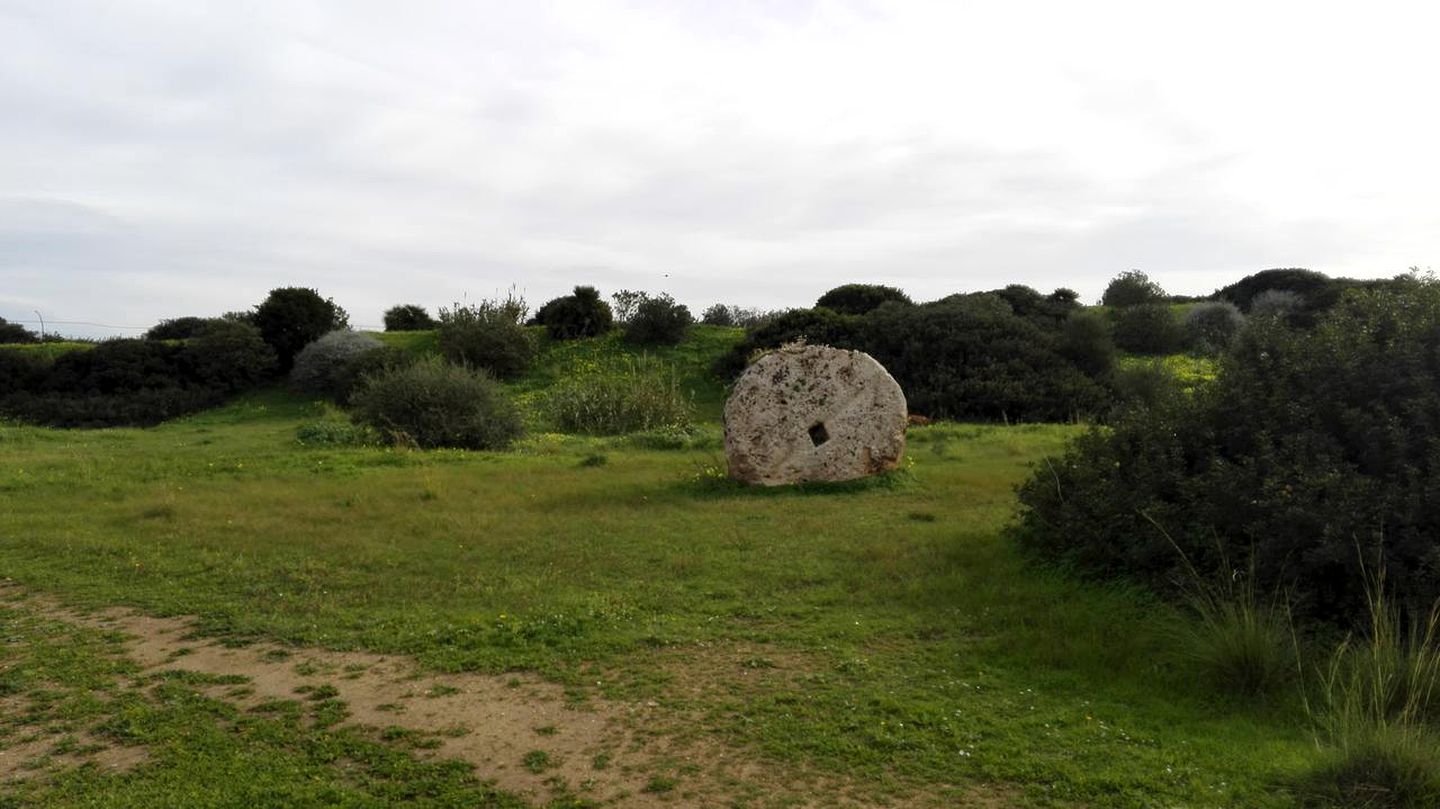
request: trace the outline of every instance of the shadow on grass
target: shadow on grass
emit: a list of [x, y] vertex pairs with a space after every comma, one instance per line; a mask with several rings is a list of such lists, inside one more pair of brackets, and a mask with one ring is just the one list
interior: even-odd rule
[[915, 476], [910, 469], [900, 469], [854, 480], [835, 482], [805, 482], [791, 485], [769, 486], [748, 484], [728, 477], [722, 467], [708, 466], [696, 474], [678, 483], [679, 490], [687, 495], [714, 499], [806, 497], [815, 496], [846, 495], [868, 492], [905, 490], [917, 485]]

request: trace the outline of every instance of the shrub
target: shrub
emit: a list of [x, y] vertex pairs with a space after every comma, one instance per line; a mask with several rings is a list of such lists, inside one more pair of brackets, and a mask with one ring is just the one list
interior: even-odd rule
[[644, 357], [564, 381], [553, 387], [543, 401], [543, 414], [553, 427], [562, 432], [611, 435], [666, 428], [686, 428], [690, 423], [692, 408], [691, 397], [681, 389], [674, 367]]
[[715, 304], [704, 310], [701, 319], [701, 324], [725, 327], [732, 327], [737, 325], [737, 319], [732, 311], [732, 307], [722, 304]]
[[1062, 328], [1059, 350], [1061, 354], [1083, 372], [1092, 377], [1099, 378], [1109, 375], [1114, 368], [1116, 350], [1111, 325], [1105, 317], [1093, 311], [1077, 310], [1067, 317]]
[[151, 328], [144, 334], [144, 339], [151, 340], [183, 340], [195, 337], [204, 329], [217, 319], [188, 316], [163, 320]]
[[1013, 284], [990, 293], [1003, 300], [1010, 305], [1013, 312], [1018, 316], [1033, 320], [1043, 326], [1052, 326], [1065, 320], [1073, 313], [1080, 309], [1074, 298], [1070, 298], [1064, 293], [1075, 294], [1068, 290], [1058, 290], [1050, 296], [1045, 296], [1029, 286]]
[[1355, 545], [1384, 555], [1396, 597], [1405, 605], [1428, 605], [1440, 597], [1440, 558], [1433, 539], [1440, 531], [1440, 456], [1435, 437], [1440, 426], [1440, 368], [1432, 359], [1440, 353], [1440, 283], [1423, 279], [1404, 292], [1357, 291], [1306, 332], [1272, 319], [1251, 322], [1222, 361], [1216, 381], [1191, 395], [1171, 396], [1155, 407], [1137, 409], [1116, 420], [1112, 430], [1087, 433], [1022, 487], [1018, 539], [1031, 553], [1094, 575], [1135, 577], [1162, 591], [1173, 590], [1179, 569], [1176, 554], [1150, 521], [1161, 524], [1207, 577], [1226, 575], [1224, 558], [1254, 558], [1258, 587], [1288, 589], [1298, 615], [1346, 624], [1365, 612], [1364, 579], [1356, 562]]
[[411, 304], [404, 304], [395, 306], [387, 310], [383, 316], [384, 329], [388, 332], [395, 331], [419, 331], [435, 329], [437, 323], [422, 306]]
[[323, 298], [313, 289], [294, 287], [273, 289], [253, 313], [253, 324], [258, 327], [263, 338], [276, 352], [280, 370], [288, 373], [298, 352], [305, 346], [327, 333], [348, 327], [348, 314], [330, 299]]
[[544, 326], [552, 339], [564, 340], [598, 336], [610, 330], [614, 321], [610, 306], [600, 299], [599, 293], [594, 287], [576, 286], [572, 295], [553, 299], [542, 306], [536, 316], [536, 323]]
[[267, 380], [277, 367], [277, 358], [274, 351], [263, 339], [255, 326], [239, 322], [216, 319], [204, 322], [179, 352], [178, 359], [182, 376], [191, 384], [225, 393], [236, 393], [256, 386]]
[[170, 387], [138, 390], [107, 394], [95, 393], [22, 392], [0, 399], [0, 414], [35, 424], [66, 428], [99, 428], [119, 426], [150, 426], [218, 404], [221, 398], [215, 391], [207, 389]]
[[1304, 310], [1304, 297], [1298, 293], [1290, 290], [1280, 289], [1272, 289], [1261, 292], [1252, 298], [1249, 311], [1251, 317], [1287, 317]]
[[520, 376], [532, 365], [536, 351], [535, 340], [523, 325], [527, 310], [523, 300], [513, 294], [503, 300], [492, 300], [473, 305], [456, 304], [450, 309], [442, 308], [439, 313], [438, 342], [442, 355], [451, 362], [485, 370], [502, 379]]
[[341, 379], [345, 374], [346, 368], [368, 352], [377, 351], [385, 346], [377, 339], [370, 335], [346, 329], [329, 332], [305, 347], [296, 357], [289, 376], [291, 386], [302, 393], [323, 396], [339, 402], [348, 391], [339, 390]]
[[29, 351], [0, 350], [0, 397], [10, 394], [25, 391], [35, 390], [44, 381], [50, 366], [50, 360]]
[[756, 353], [801, 340], [811, 343], [847, 348], [859, 348], [861, 344], [861, 321], [860, 317], [843, 315], [826, 308], [813, 309], [794, 309], [783, 312], [750, 329], [743, 340], [716, 361], [712, 371], [726, 380], [738, 376]]
[[816, 307], [823, 307], [841, 314], [854, 315], [862, 315], [874, 310], [886, 302], [896, 302], [904, 304], [912, 304], [911, 299], [902, 291], [893, 287], [871, 284], [847, 284], [832, 289], [825, 293], [817, 300]]
[[678, 344], [695, 320], [686, 306], [677, 303], [670, 295], [662, 294], [648, 298], [640, 302], [625, 328], [625, 340], [633, 344], [649, 346]]
[[522, 421], [519, 411], [496, 382], [484, 372], [427, 358], [411, 365], [390, 370], [370, 379], [353, 398], [354, 417], [357, 422], [374, 428], [392, 442], [425, 447], [453, 447], [471, 449], [504, 449], [522, 434]]
[[1292, 293], [1305, 302], [1313, 300], [1319, 302], [1330, 295], [1337, 281], [1322, 273], [1302, 268], [1265, 269], [1215, 291], [1213, 298], [1232, 302], [1244, 312], [1249, 312], [1256, 297], [1266, 292], [1284, 290]]
[[911, 410], [935, 418], [1003, 420], [1071, 420], [1079, 415], [1099, 413], [1108, 406], [1108, 392], [1063, 356], [1058, 330], [1015, 315], [1008, 303], [991, 293], [953, 297], [925, 305], [887, 304], [861, 319], [860, 347], [882, 364], [901, 385]]
[[344, 447], [369, 446], [377, 443], [378, 436], [372, 428], [352, 423], [322, 420], [301, 425], [296, 431], [297, 442], [304, 446]]
[[1102, 305], [1114, 307], [1126, 307], [1163, 302], [1166, 296], [1164, 289], [1157, 283], [1151, 280], [1146, 273], [1139, 270], [1129, 270], [1119, 274], [1109, 283], [1102, 296]]
[[1181, 331], [1174, 315], [1168, 305], [1163, 303], [1133, 305], [1114, 311], [1114, 340], [1117, 346], [1125, 351], [1138, 354], [1158, 355], [1171, 353], [1179, 348], [1181, 340]]
[[338, 404], [347, 406], [352, 402], [355, 395], [369, 379], [395, 369], [407, 367], [418, 361], [418, 356], [402, 349], [389, 346], [384, 346], [360, 353], [341, 367], [331, 378], [331, 400]]
[[1227, 302], [1207, 302], [1196, 304], [1186, 313], [1182, 326], [1185, 342], [1190, 349], [1204, 354], [1220, 354], [1228, 348], [1244, 324], [1244, 317], [1235, 305]]
[[628, 325], [638, 308], [639, 304], [648, 298], [645, 292], [631, 290], [621, 290], [611, 295], [611, 304], [614, 322], [621, 325]]
[[27, 344], [39, 342], [41, 338], [33, 332], [18, 323], [11, 323], [0, 317], [0, 344]]

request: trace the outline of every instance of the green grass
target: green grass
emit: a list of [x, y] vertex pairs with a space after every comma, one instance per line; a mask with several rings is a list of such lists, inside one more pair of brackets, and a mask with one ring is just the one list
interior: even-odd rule
[[[909, 469], [874, 482], [755, 491], [716, 478], [724, 460], [714, 448], [661, 451], [611, 439], [537, 435], [510, 454], [300, 446], [295, 429], [324, 415], [317, 407], [272, 391], [151, 430], [62, 431], [0, 426], [0, 548], [7, 576], [80, 605], [131, 605], [156, 614], [198, 614], [211, 634], [407, 654], [436, 670], [537, 670], [578, 694], [663, 700], [706, 717], [700, 732], [743, 744], [778, 768], [793, 763], [846, 775], [880, 791], [996, 781], [1015, 785], [1035, 805], [1150, 806], [1284, 806], [1290, 800], [1272, 785], [1294, 780], [1317, 756], [1297, 716], [1241, 710], [1211, 696], [1172, 655], [1174, 612], [1132, 592], [1086, 586], [1022, 564], [1000, 533], [1014, 507], [1012, 488], [1042, 454], [1055, 452], [1079, 427], [943, 425], [912, 431]], [[766, 685], [751, 691], [682, 688], [704, 650], [742, 649]], [[307, 732], [323, 747], [346, 733], [332, 726], [300, 731], [275, 718], [261, 730], [280, 740], [243, 766], [267, 766]], [[620, 344], [550, 346], [530, 386]], [[338, 784], [320, 763], [301, 758], [273, 794], [307, 796], [305, 783]], [[128, 779], [161, 795], [177, 770], [139, 770]], [[221, 709], [201, 702], [172, 717], [174, 732]], [[711, 350], [684, 344], [669, 355], [693, 370]], [[90, 774], [74, 794], [109, 796], [110, 782]], [[724, 330], [697, 330], [696, 340], [722, 343]], [[34, 651], [24, 642], [0, 646], [0, 656]], [[249, 773], [217, 766], [216, 776], [250, 780]], [[34, 799], [63, 805], [65, 792], [41, 792]], [[464, 779], [435, 789], [473, 789]], [[604, 465], [584, 463], [603, 448]]]
[[[695, 325], [678, 346], [640, 348], [626, 343], [618, 330], [596, 339], [562, 341], [549, 339], [541, 328], [532, 329], [540, 346], [536, 362], [531, 371], [508, 385], [523, 403], [529, 403], [558, 382], [609, 368], [621, 367], [644, 356], [675, 367], [681, 389], [693, 396], [701, 421], [718, 421], [727, 393], [725, 385], [710, 373], [712, 363], [743, 337], [744, 329]], [[433, 353], [438, 350], [438, 339], [435, 331], [379, 332], [373, 334], [389, 345], [419, 354]]]
[[55, 341], [31, 344], [6, 344], [0, 345], [0, 351], [9, 351], [38, 356], [48, 361], [52, 361], [57, 357], [68, 352], [88, 350], [94, 348], [97, 343], [89, 342]]

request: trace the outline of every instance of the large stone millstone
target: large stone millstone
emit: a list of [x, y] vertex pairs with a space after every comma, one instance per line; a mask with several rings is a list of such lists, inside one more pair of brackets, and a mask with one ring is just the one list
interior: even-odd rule
[[757, 360], [738, 379], [724, 409], [725, 441], [730, 477], [751, 483], [779, 485], [810, 481], [841, 481], [863, 477], [895, 468], [903, 455], [908, 408], [899, 385], [877, 361], [865, 353], [815, 345], [786, 346]]

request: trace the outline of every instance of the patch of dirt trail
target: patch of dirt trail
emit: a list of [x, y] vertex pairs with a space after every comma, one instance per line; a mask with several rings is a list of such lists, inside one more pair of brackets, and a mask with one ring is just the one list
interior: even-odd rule
[[[84, 614], [0, 580], [0, 593], [40, 609], [47, 617], [97, 629], [121, 632], [127, 639], [125, 655], [141, 667], [140, 677], [168, 671], [186, 671], [215, 676], [244, 676], [246, 684], [205, 686], [211, 696], [248, 707], [275, 700], [298, 700], [327, 685], [350, 711], [346, 722], [425, 739], [429, 749], [416, 749], [416, 756], [458, 759], [474, 765], [477, 775], [503, 789], [541, 803], [563, 791], [609, 806], [639, 807], [740, 806], [752, 807], [969, 806], [993, 808], [1013, 805], [1011, 790], [990, 788], [966, 793], [957, 803], [956, 791], [877, 800], [872, 789], [838, 777], [767, 761], [748, 750], [720, 742], [699, 732], [696, 719], [650, 701], [632, 702], [593, 698], [579, 704], [567, 701], [563, 688], [532, 675], [433, 674], [423, 671], [410, 657], [260, 644], [232, 648], [194, 634], [194, 620], [152, 617], [124, 608]], [[706, 651], [692, 675], [704, 678], [712, 689], [728, 676], [740, 691], [776, 672], [757, 672], [745, 664], [753, 657], [749, 650]], [[0, 750], [0, 780], [13, 775], [55, 743], [52, 739], [26, 742]], [[130, 768], [144, 761], [143, 749], [115, 748], [93, 752], [85, 759], [114, 768]], [[677, 672], [677, 697], [687, 690], [688, 674]], [[800, 659], [783, 661], [777, 666], [806, 665]]]

